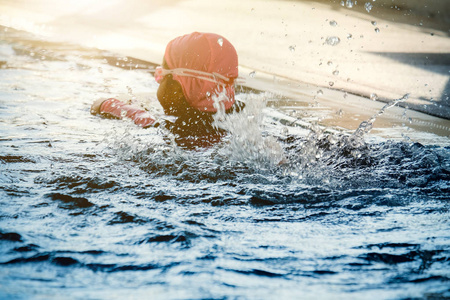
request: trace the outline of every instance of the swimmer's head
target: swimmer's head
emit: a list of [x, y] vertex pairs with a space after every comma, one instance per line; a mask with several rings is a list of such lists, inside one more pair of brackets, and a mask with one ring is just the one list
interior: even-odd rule
[[199, 111], [213, 113], [217, 110], [215, 106], [213, 97], [220, 95], [219, 100], [227, 111], [234, 103], [234, 81], [238, 76], [238, 59], [236, 51], [232, 44], [222, 36], [215, 34], [194, 32], [194, 33], [175, 38], [167, 44], [162, 66], [155, 75], [160, 83], [158, 91], [158, 98], [166, 113], [174, 115], [182, 114], [187, 109], [193, 108]]

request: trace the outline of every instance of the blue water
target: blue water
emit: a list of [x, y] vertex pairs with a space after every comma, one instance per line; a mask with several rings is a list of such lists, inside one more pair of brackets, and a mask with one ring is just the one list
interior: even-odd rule
[[450, 295], [450, 237], [449, 210], [450, 148], [397, 141], [364, 142], [360, 139], [349, 141], [349, 136], [324, 134], [320, 129], [304, 134], [296, 134], [266, 116], [261, 108], [269, 95], [242, 92], [239, 97], [248, 101], [247, 111], [219, 122], [232, 133], [210, 148], [178, 146], [173, 136], [161, 129], [140, 129], [127, 121], [109, 120], [90, 115], [89, 106], [96, 99], [122, 93], [133, 99], [142, 93], [141, 102], [156, 114], [161, 111], [152, 97], [157, 87], [142, 63], [101, 51], [48, 41], [6, 28], [0, 29], [0, 299], [373, 299], [448, 299]]

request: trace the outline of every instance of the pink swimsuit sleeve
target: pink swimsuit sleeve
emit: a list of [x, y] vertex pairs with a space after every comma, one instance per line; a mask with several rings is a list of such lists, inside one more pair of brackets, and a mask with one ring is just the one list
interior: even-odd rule
[[152, 126], [156, 126], [157, 123], [154, 117], [146, 111], [124, 103], [114, 98], [111, 98], [104, 101], [100, 107], [100, 114], [115, 118], [122, 119], [125, 117], [131, 119], [135, 124], [144, 128]]

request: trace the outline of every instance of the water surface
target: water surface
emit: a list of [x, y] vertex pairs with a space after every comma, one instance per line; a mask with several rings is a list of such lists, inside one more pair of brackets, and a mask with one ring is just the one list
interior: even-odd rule
[[371, 299], [450, 298], [449, 200], [450, 148], [397, 141], [364, 141], [357, 137], [325, 134], [319, 129], [311, 131], [282, 124], [265, 114], [264, 104], [277, 98], [268, 94], [241, 93], [239, 97], [248, 103], [247, 111], [219, 122], [232, 132], [220, 142], [208, 148], [180, 147], [170, 134], [161, 129], [140, 129], [127, 121], [109, 120], [89, 115], [89, 106], [97, 98], [126, 93], [133, 100], [139, 93], [141, 103], [157, 114], [162, 112], [153, 99], [157, 86], [145, 65], [110, 53], [47, 41], [7, 28], [0, 28], [0, 253], [0, 297], [10, 299], [56, 298], [81, 299], [141, 298], [180, 299], [366, 298]]

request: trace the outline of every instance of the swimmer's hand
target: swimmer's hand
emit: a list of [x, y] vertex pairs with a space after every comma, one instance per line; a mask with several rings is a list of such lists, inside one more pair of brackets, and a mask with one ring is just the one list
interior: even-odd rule
[[91, 109], [91, 111], [90, 109], [91, 114], [96, 115], [96, 114], [100, 114], [100, 108], [104, 101], [108, 100], [106, 99], [102, 98], [97, 100], [92, 104]]

